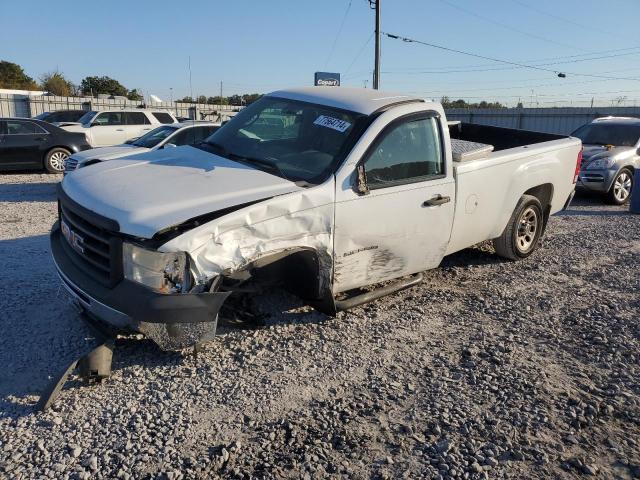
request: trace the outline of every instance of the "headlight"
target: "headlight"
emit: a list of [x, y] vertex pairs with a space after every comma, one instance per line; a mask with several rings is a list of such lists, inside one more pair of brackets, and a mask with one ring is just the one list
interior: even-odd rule
[[187, 256], [185, 252], [177, 252], [165, 253], [141, 248], [127, 242], [123, 243], [123, 269], [125, 278], [147, 286], [161, 293], [175, 293], [187, 291], [190, 280], [188, 269]]
[[586, 168], [588, 170], [603, 169], [607, 169], [611, 167], [614, 163], [615, 162], [614, 158], [609, 157], [607, 158], [603, 158], [597, 159], [588, 164]]

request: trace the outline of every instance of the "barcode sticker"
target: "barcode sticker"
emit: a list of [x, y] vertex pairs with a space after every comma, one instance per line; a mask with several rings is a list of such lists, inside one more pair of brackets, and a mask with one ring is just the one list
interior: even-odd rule
[[314, 122], [315, 125], [321, 126], [335, 130], [343, 134], [351, 125], [349, 122], [335, 118], [324, 115], [320, 115]]

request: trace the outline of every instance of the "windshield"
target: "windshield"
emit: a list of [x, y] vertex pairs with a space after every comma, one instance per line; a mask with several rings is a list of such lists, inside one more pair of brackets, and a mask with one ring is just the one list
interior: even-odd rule
[[315, 104], [271, 97], [264, 97], [244, 109], [207, 139], [203, 148], [208, 148], [224, 157], [251, 165], [290, 180], [317, 183], [323, 181], [345, 154], [345, 150], [354, 131], [355, 125], [364, 115]]
[[584, 144], [624, 146], [635, 146], [640, 138], [640, 125], [603, 124], [588, 124], [581, 127], [574, 132], [572, 136], [580, 138]]
[[77, 122], [81, 123], [84, 125], [89, 124], [91, 120], [96, 114], [98, 112], [92, 111], [88, 111], [77, 120]]
[[32, 118], [35, 118], [33, 119], [45, 120], [49, 117], [50, 113], [51, 112], [44, 112], [40, 114]]
[[139, 147], [152, 148], [159, 144], [163, 140], [165, 139], [177, 130], [176, 128], [165, 126], [161, 126], [149, 132], [132, 142], [131, 144]]

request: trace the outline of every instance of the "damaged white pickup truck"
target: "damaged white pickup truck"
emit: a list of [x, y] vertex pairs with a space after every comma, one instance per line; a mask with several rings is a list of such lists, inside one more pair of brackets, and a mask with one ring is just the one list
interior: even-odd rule
[[89, 317], [115, 331], [140, 331], [165, 349], [181, 348], [211, 338], [222, 303], [248, 280], [277, 282], [329, 316], [418, 282], [422, 271], [437, 267], [444, 256], [492, 238], [498, 255], [517, 260], [534, 252], [550, 215], [566, 207], [573, 194], [581, 157], [580, 139], [519, 130], [447, 122], [441, 105], [417, 98], [362, 89], [315, 87], [273, 92], [250, 105], [202, 144], [150, 152], [145, 161], [120, 159], [81, 169], [66, 176], [59, 191], [59, 220], [51, 231], [52, 256], [64, 285]]

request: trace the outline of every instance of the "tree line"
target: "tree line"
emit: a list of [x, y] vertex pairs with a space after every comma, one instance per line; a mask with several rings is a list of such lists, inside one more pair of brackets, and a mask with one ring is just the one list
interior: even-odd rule
[[[55, 71], [43, 74], [38, 81], [27, 75], [20, 65], [6, 61], [0, 61], [0, 88], [23, 90], [43, 90], [57, 96], [95, 96], [99, 94], [105, 94], [115, 96], [121, 96], [133, 101], [144, 101], [142, 91], [136, 88], [129, 89], [115, 79], [107, 76], [88, 76], [82, 79], [79, 84], [75, 84], [65, 77], [61, 71]], [[176, 101], [180, 102], [238, 106], [247, 105], [261, 97], [259, 93], [240, 95], [233, 95], [226, 97], [207, 97], [203, 95], [194, 99], [187, 97]]]
[[440, 101], [444, 109], [457, 108], [508, 108], [499, 102], [489, 102], [483, 101], [475, 103], [469, 103], [462, 99], [452, 100], [448, 96], [443, 96]]
[[181, 99], [177, 99], [175, 102], [205, 104], [223, 105], [240, 106], [246, 106], [260, 98], [263, 94], [253, 93], [251, 94], [235, 95], [219, 97], [221, 96], [213, 96], [207, 97], [203, 95], [193, 98], [191, 96], [187, 96]]
[[41, 76], [39, 82], [26, 74], [20, 65], [6, 61], [0, 61], [0, 88], [26, 90], [43, 90], [58, 96], [93, 96], [99, 94], [104, 94], [127, 97], [129, 100], [138, 101], [144, 100], [141, 91], [135, 88], [130, 90], [116, 80], [107, 76], [86, 76], [79, 84], [75, 84], [64, 76], [63, 72], [55, 71], [46, 73]]

